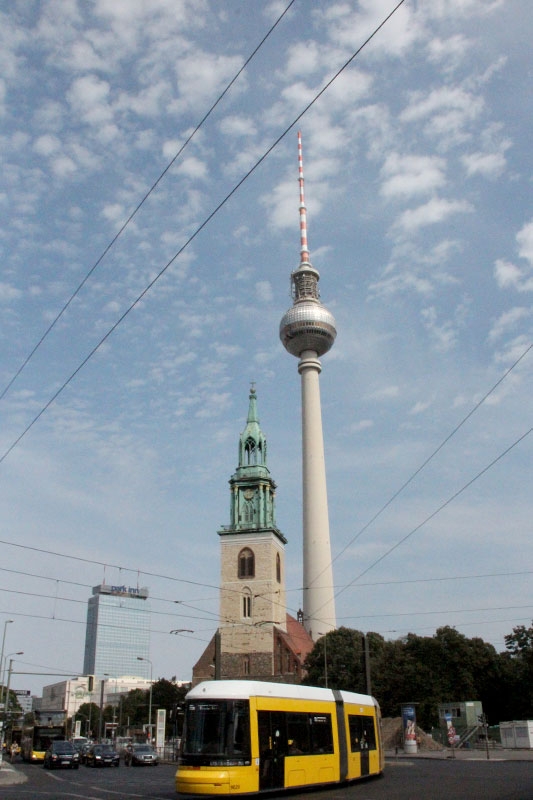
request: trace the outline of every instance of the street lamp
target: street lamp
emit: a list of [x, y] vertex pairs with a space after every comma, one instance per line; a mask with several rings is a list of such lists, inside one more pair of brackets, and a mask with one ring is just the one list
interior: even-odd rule
[[179, 629], [174, 629], [169, 632], [170, 634], [174, 634], [178, 635], [182, 633], [188, 632], [189, 633], [194, 633], [194, 630], [181, 628]]
[[4, 679], [3, 657], [6, 633], [7, 624], [13, 623], [15, 620], [9, 619], [4, 621], [4, 626], [2, 642], [2, 647], [0, 653], [0, 676], [1, 680], [0, 693], [0, 703], [3, 697]]
[[151, 721], [152, 711], [152, 670], [153, 666], [151, 660], [147, 658], [138, 656], [137, 660], [149, 662], [150, 666], [150, 678], [149, 701], [148, 726], [148, 734], [150, 739], [150, 743], [152, 743], [152, 725]]
[[[9, 696], [11, 676], [12, 670], [12, 666], [14, 659], [10, 658], [8, 674], [8, 679], [6, 692], [5, 709], [5, 717], [7, 722], [7, 718], [9, 707]], [[6, 655], [6, 662], [9, 657], [15, 655], [22, 655], [25, 653], [22, 651], [18, 651], [16, 652], [10, 653]]]
[[[5, 713], [5, 725], [1, 728], [0, 733], [0, 766], [2, 761], [2, 757], [4, 740], [4, 733], [8, 718], [9, 706], [9, 695], [11, 678], [13, 661], [14, 659], [10, 658], [9, 665], [7, 688], [6, 696]], [[20, 651], [16, 653], [11, 653], [6, 656], [6, 662], [9, 656], [16, 655], [22, 655], [24, 651]]]

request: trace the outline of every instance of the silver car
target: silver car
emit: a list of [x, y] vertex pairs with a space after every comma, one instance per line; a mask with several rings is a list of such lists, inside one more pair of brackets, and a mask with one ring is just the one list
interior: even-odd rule
[[124, 755], [125, 766], [131, 766], [150, 765], [157, 766], [158, 762], [158, 758], [157, 754], [151, 746], [147, 744], [136, 744], [127, 746]]

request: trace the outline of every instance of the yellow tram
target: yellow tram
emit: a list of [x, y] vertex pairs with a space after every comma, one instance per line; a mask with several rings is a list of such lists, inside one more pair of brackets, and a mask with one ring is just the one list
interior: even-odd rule
[[378, 702], [368, 695], [330, 689], [278, 683], [238, 680], [202, 682], [188, 693], [185, 700], [185, 722], [176, 778], [176, 788], [179, 793], [196, 795], [243, 794], [287, 788], [339, 783], [381, 773], [384, 766], [384, 756], [381, 744], [381, 719]]

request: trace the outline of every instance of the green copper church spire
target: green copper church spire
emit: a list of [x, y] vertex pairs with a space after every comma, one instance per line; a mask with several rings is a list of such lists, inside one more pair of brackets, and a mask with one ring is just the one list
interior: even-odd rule
[[257, 397], [254, 383], [252, 382], [249, 397], [249, 407], [246, 427], [241, 434], [239, 442], [239, 462], [238, 470], [250, 467], [266, 467], [267, 447], [266, 439], [261, 430], [257, 410]]
[[275, 493], [276, 485], [267, 466], [267, 440], [261, 429], [259, 422], [255, 384], [252, 383], [249, 396], [249, 405], [246, 425], [239, 438], [238, 466], [230, 481], [231, 500], [230, 507], [230, 524], [219, 531], [221, 535], [233, 533], [273, 532], [281, 541], [286, 542], [285, 536], [276, 528], [275, 515]]

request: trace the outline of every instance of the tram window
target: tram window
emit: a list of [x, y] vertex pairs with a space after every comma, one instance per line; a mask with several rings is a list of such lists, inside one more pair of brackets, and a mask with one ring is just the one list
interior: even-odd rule
[[373, 717], [369, 716], [363, 716], [349, 715], [350, 746], [352, 752], [359, 752], [362, 750], [376, 750], [376, 745], [375, 730]]
[[323, 714], [321, 715], [310, 715], [310, 722], [312, 749], [313, 754], [333, 753], [333, 742], [331, 720], [331, 714]]
[[289, 745], [289, 754], [307, 754], [311, 751], [310, 734], [309, 715], [304, 713], [287, 713], [287, 738]]
[[212, 757], [230, 757], [235, 756], [247, 758], [250, 752], [249, 719], [248, 703], [244, 701], [221, 701], [189, 704], [186, 713], [186, 731], [183, 746], [183, 753], [189, 755], [200, 754]]

